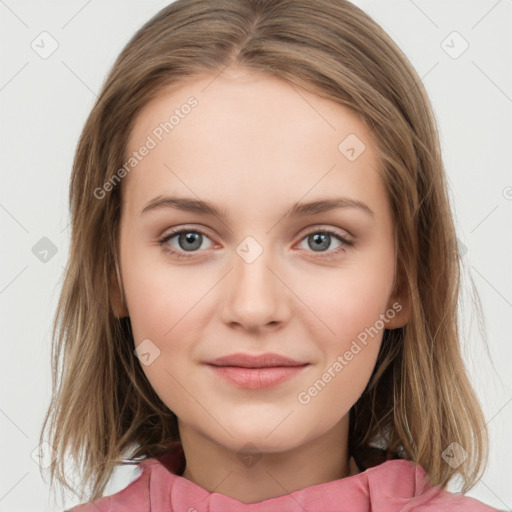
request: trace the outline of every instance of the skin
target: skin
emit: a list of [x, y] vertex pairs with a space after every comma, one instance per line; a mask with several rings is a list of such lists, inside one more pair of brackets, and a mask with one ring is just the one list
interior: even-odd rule
[[[408, 304], [394, 292], [395, 255], [393, 219], [371, 134], [356, 114], [340, 105], [280, 79], [232, 67], [216, 77], [201, 75], [154, 98], [139, 114], [129, 137], [128, 154], [139, 148], [156, 127], [193, 95], [199, 103], [123, 180], [119, 262], [125, 303], [117, 286], [112, 305], [117, 316], [130, 316], [136, 346], [148, 338], [161, 352], [143, 371], [162, 400], [177, 416], [187, 464], [183, 477], [206, 489], [250, 504], [355, 473], [347, 452], [349, 410], [363, 392], [375, 364], [383, 333], [383, 327], [308, 404], [298, 402], [298, 393], [308, 390], [351, 345], [360, 333], [371, 326], [398, 301], [403, 309], [385, 324], [390, 329], [404, 326], [408, 317]], [[220, 379], [204, 365], [204, 361], [236, 352], [259, 354], [272, 351], [310, 364], [300, 375], [271, 388], [256, 390], [241, 389]], [[211, 201], [227, 210], [227, 218], [162, 208], [139, 214], [151, 199], [165, 195], [182, 196]], [[343, 208], [299, 218], [284, 217], [293, 203], [340, 195], [367, 203], [374, 215], [355, 208]], [[165, 252], [157, 241], [172, 230], [181, 228], [206, 233], [191, 252], [179, 234], [165, 243], [186, 256], [182, 259]], [[351, 162], [337, 149], [341, 141], [352, 132], [367, 146], [357, 159]], [[251, 235], [263, 252], [250, 264], [237, 253], [238, 245]], [[332, 236], [316, 251], [312, 235], [328, 227], [355, 242], [348, 247]], [[244, 463], [239, 451], [249, 442], [257, 453], [256, 463]]]

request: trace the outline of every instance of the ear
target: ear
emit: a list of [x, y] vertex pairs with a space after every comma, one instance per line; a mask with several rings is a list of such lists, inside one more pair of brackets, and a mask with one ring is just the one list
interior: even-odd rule
[[395, 289], [388, 301], [386, 317], [389, 319], [385, 323], [385, 328], [390, 330], [402, 327], [408, 323], [410, 315], [410, 296], [404, 283], [402, 281]]
[[129, 313], [124, 299], [124, 295], [121, 290], [119, 283], [118, 278], [115, 271], [113, 271], [110, 277], [109, 285], [111, 292], [110, 296], [111, 298], [111, 306], [115, 316], [118, 318], [129, 317]]

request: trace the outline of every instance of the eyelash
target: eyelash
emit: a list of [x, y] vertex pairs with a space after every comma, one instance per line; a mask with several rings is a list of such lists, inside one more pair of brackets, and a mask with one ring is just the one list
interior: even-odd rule
[[[323, 253], [317, 253], [323, 256], [317, 256], [328, 260], [336, 257], [348, 247], [353, 245], [352, 241], [333, 230], [326, 228], [324, 229], [319, 229], [311, 231], [305, 234], [301, 240], [301, 241], [313, 234], [327, 234], [332, 236], [339, 240], [342, 244], [341, 246], [334, 250]], [[190, 258], [191, 256], [184, 254], [184, 252], [173, 249], [166, 243], [180, 233], [195, 233], [200, 234], [209, 238], [207, 234], [200, 230], [196, 229], [182, 229], [171, 232], [160, 238], [158, 242], [164, 252], [180, 258]]]

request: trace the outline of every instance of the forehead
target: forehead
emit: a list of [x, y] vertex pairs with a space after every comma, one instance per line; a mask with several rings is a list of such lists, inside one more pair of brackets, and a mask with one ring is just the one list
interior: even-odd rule
[[378, 157], [371, 132], [355, 112], [329, 99], [323, 98], [283, 79], [261, 73], [233, 69], [220, 75], [200, 75], [162, 92], [145, 106], [136, 118], [128, 141], [126, 158], [146, 145], [152, 147], [123, 181], [124, 201], [139, 209], [157, 194], [172, 193], [237, 204], [241, 207], [256, 207], [284, 201], [288, 204], [301, 198], [310, 199], [325, 193], [364, 197], [375, 204], [383, 200], [383, 188], [380, 177]]

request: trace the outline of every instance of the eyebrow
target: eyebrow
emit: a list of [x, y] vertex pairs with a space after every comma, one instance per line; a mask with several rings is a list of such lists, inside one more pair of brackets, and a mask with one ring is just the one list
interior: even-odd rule
[[[206, 201], [193, 198], [182, 197], [158, 196], [147, 203], [140, 213], [140, 215], [150, 211], [165, 209], [169, 208], [188, 212], [214, 216], [225, 220], [228, 216], [226, 209]], [[298, 202], [293, 205], [285, 217], [302, 217], [325, 212], [340, 208], [353, 208], [358, 209], [374, 217], [374, 213], [369, 206], [362, 202], [357, 200], [345, 197], [339, 197], [335, 198], [323, 198], [313, 201], [304, 203]]]

